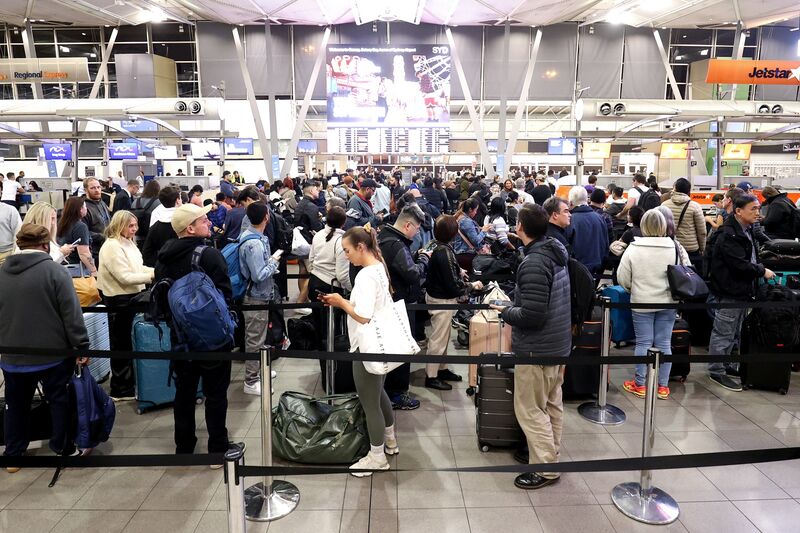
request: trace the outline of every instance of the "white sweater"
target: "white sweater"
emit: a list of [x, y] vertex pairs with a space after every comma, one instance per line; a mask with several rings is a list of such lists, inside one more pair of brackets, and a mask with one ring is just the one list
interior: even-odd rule
[[141, 253], [135, 244], [131, 240], [120, 237], [116, 239], [112, 238], [106, 240], [101, 247], [99, 254], [99, 265], [97, 281], [98, 288], [102, 291], [105, 296], [112, 296], [136, 294], [145, 289], [145, 284], [152, 281], [154, 269], [144, 266]]
[[[678, 260], [682, 265], [690, 266], [688, 256], [679, 244], [668, 237], [637, 237], [627, 248], [622, 256], [617, 272], [617, 278], [620, 285], [631, 293], [631, 303], [674, 303], [667, 278], [667, 266], [676, 264], [676, 244], [679, 248]], [[636, 310], [646, 312], [655, 312], [655, 309]]]
[[337, 280], [337, 285], [349, 290], [353, 289], [349, 277], [349, 262], [344, 253], [341, 241], [344, 230], [340, 229], [334, 230], [334, 234], [329, 241], [325, 241], [331, 229], [327, 226], [315, 234], [312, 240], [309, 256], [309, 261], [311, 265], [310, 273], [324, 282], [332, 285], [332, 280]]

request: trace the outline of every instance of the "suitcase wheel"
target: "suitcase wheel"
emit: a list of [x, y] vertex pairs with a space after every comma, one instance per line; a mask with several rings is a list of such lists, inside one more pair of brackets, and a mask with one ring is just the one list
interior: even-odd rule
[[743, 382], [742, 387], [743, 390], [747, 390], [751, 389], [751, 386], [748, 384], [744, 384]]
[[484, 453], [487, 453], [489, 450], [490, 449], [488, 445], [484, 444], [483, 444], [481, 445], [480, 446], [480, 451]]
[[782, 395], [787, 395], [788, 391], [787, 389], [782, 388], [778, 390], [778, 393]]
[[140, 407], [138, 407], [136, 408], [136, 412], [139, 416], [140, 415], [144, 414], [144, 409]]
[[466, 394], [469, 396], [474, 396], [476, 391], [475, 392], [475, 388], [470, 386], [466, 390]]
[[469, 333], [464, 331], [459, 331], [457, 335], [457, 339], [456, 339], [458, 344], [463, 347], [468, 347], [469, 345]]

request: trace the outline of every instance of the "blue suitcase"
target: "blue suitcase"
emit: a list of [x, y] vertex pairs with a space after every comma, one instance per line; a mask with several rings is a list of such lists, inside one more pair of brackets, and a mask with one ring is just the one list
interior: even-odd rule
[[[150, 359], [134, 359], [134, 370], [136, 382], [135, 394], [137, 402], [137, 413], [141, 414], [150, 409], [173, 403], [175, 395], [175, 386], [169, 375], [170, 371], [170, 360]], [[171, 352], [170, 327], [164, 322], [155, 323], [145, 320], [143, 314], [139, 313], [135, 315], [132, 327], [132, 343], [134, 351], [149, 352]], [[200, 391], [203, 384], [199, 384], [198, 399], [202, 398]]]
[[[635, 341], [635, 336], [632, 318], [632, 313], [630, 309], [611, 309], [611, 340], [619, 347], [621, 343], [631, 342]], [[605, 287], [600, 295], [610, 298], [612, 303], [630, 303], [630, 294], [622, 287], [618, 285]]]

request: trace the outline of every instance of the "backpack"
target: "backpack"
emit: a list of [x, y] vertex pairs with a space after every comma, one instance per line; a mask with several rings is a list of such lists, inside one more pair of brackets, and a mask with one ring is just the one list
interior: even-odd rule
[[592, 310], [594, 303], [596, 287], [594, 278], [588, 268], [574, 258], [568, 260], [568, 268], [570, 283], [571, 309], [571, 321], [573, 325], [579, 326], [591, 317]]
[[798, 310], [800, 310], [800, 291], [794, 290], [782, 285], [764, 284], [758, 288], [756, 300], [761, 302], [768, 301], [781, 302], [786, 301], [798, 301], [798, 308], [778, 307], [764, 307], [756, 309], [752, 312], [753, 318], [751, 332], [759, 345], [782, 345], [788, 347], [794, 346], [800, 339], [800, 325], [798, 321]]
[[644, 209], [645, 212], [649, 210], [653, 209], [661, 205], [661, 198], [659, 193], [652, 188], [648, 188], [645, 192], [641, 194], [637, 203], [638, 206]]
[[213, 351], [233, 343], [236, 324], [235, 316], [230, 311], [221, 292], [199, 266], [200, 257], [207, 246], [200, 245], [193, 252], [191, 263], [192, 272], [171, 283], [168, 293], [168, 302], [177, 341], [174, 351]]
[[158, 198], [156, 197], [152, 198], [142, 207], [142, 198], [138, 197], [135, 201], [130, 210], [131, 213], [135, 215], [138, 221], [138, 229], [136, 235], [140, 237], [145, 237], [150, 227], [151, 216], [153, 210], [151, 209]]
[[305, 316], [303, 317], [289, 319], [287, 327], [290, 344], [293, 349], [304, 350], [314, 350], [318, 341], [315, 321], [312, 316]]
[[97, 383], [87, 368], [77, 370], [72, 377], [70, 383], [74, 396], [76, 411], [75, 445], [79, 448], [83, 449], [95, 447], [109, 438], [115, 421], [116, 409], [114, 402], [108, 395]]
[[261, 238], [255, 234], [251, 234], [238, 241], [227, 244], [221, 251], [226, 262], [231, 283], [234, 301], [240, 301], [244, 296], [249, 284], [250, 280], [243, 276], [241, 272], [239, 251], [242, 244], [247, 241]]
[[274, 227], [274, 239], [270, 241], [270, 246], [273, 251], [280, 249], [287, 255], [291, 253], [292, 241], [293, 233], [292, 228], [285, 217], [273, 211], [270, 214], [270, 220], [269, 224]]

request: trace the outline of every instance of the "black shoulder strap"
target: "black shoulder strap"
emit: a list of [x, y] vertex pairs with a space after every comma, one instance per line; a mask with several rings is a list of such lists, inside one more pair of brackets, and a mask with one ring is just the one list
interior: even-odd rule
[[679, 217], [678, 224], [677, 222], [676, 229], [681, 226], [682, 221], [691, 201], [692, 200], [688, 200], [684, 206]]
[[[144, 208], [145, 212], [148, 212], [152, 206], [158, 198], [156, 197], [150, 199], [150, 201], [146, 204]], [[137, 199], [140, 203], [140, 207], [141, 205], [141, 197]]]
[[191, 264], [192, 270], [201, 270], [199, 263], [203, 252], [207, 246], [205, 245], [198, 245], [194, 250], [192, 256]]

